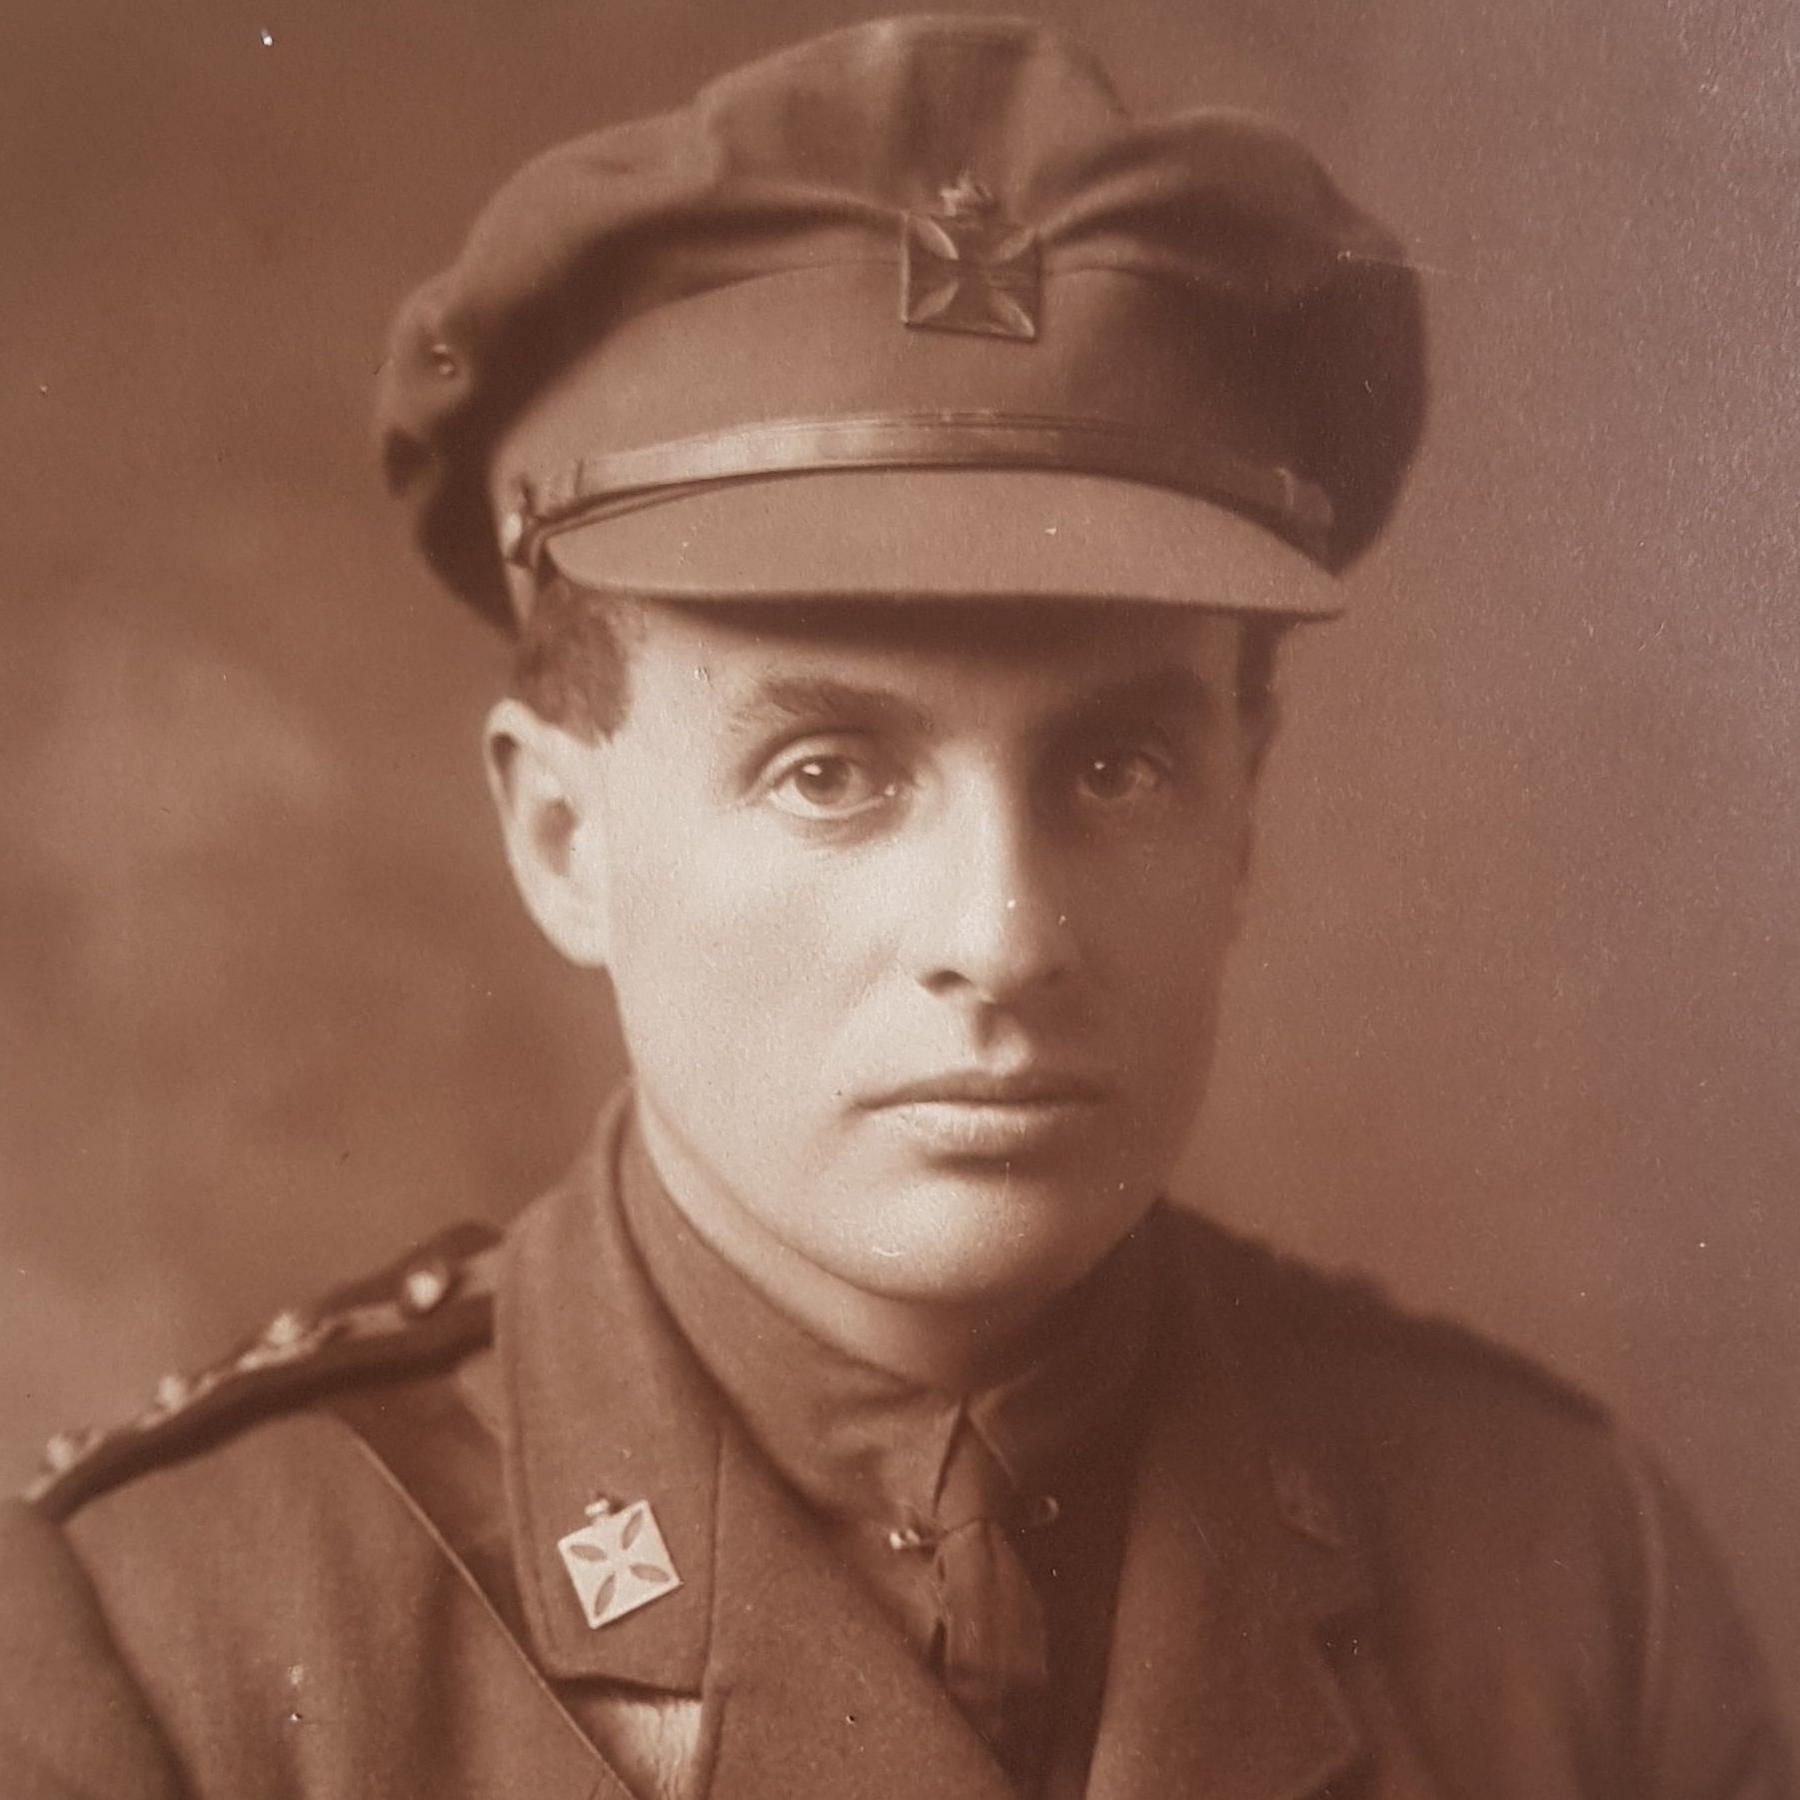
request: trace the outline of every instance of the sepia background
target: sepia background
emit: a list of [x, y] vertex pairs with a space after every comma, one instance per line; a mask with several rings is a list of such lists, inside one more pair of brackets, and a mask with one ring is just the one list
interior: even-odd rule
[[[1289, 120], [1414, 247], [1432, 302], [1437, 410], [1410, 500], [1344, 623], [1303, 640], [1288, 665], [1289, 724], [1269, 777], [1255, 919], [1235, 969], [1221, 1071], [1186, 1189], [1214, 1211], [1495, 1333], [1596, 1389], [1662, 1449], [1724, 1541], [1791, 1702], [1800, 1685], [1800, 631], [1795, 481], [1800, 429], [1800, 26], [1790, 0], [1116, 0], [1042, 4], [1101, 50], [1138, 104], [1246, 103]], [[0, 3], [0, 457], [8, 535], [0, 666], [0, 1479], [23, 1479], [49, 1429], [134, 1410], [162, 1369], [206, 1360], [265, 1316], [458, 1215], [506, 1216], [566, 1159], [618, 1061], [602, 987], [565, 974], [512, 905], [478, 773], [476, 726], [505, 664], [499, 644], [430, 588], [379, 497], [365, 423], [386, 317], [402, 291], [450, 256], [471, 210], [525, 155], [601, 120], [673, 102], [709, 71], [882, 7], [816, 0], [66, 0]]]

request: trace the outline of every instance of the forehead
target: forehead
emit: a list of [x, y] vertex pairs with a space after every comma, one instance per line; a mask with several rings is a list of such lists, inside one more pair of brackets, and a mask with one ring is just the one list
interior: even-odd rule
[[920, 710], [1059, 711], [1123, 690], [1135, 683], [1178, 675], [1223, 700], [1233, 689], [1243, 626], [1234, 615], [1157, 605], [1092, 602], [935, 602], [776, 605], [771, 603], [644, 604], [635, 656], [641, 701], [740, 716], [760, 699], [822, 682], [904, 699]]

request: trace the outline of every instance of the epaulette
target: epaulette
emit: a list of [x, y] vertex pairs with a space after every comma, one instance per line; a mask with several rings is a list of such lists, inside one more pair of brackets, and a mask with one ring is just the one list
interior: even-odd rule
[[1486, 1334], [1450, 1316], [1403, 1307], [1378, 1290], [1365, 1300], [1355, 1325], [1380, 1329], [1395, 1357], [1439, 1372], [1460, 1367], [1473, 1376], [1521, 1392], [1594, 1425], [1609, 1426], [1614, 1421], [1611, 1409], [1602, 1401], [1530, 1353]]
[[356, 1381], [392, 1379], [428, 1371], [476, 1349], [492, 1338], [495, 1250], [500, 1234], [488, 1224], [462, 1224], [436, 1236], [384, 1270], [335, 1290], [314, 1308], [282, 1310], [255, 1339], [204, 1371], [163, 1376], [145, 1410], [119, 1427], [58, 1433], [45, 1447], [42, 1471], [23, 1496], [47, 1517], [60, 1521], [97, 1496], [150, 1468], [192, 1455], [250, 1421], [302, 1406]]

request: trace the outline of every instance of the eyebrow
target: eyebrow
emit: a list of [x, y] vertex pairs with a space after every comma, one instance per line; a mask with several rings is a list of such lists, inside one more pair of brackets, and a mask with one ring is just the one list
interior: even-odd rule
[[729, 722], [735, 735], [764, 731], [773, 726], [815, 727], [835, 721], [875, 724], [921, 733], [929, 728], [931, 718], [923, 709], [895, 694], [826, 677], [771, 676], [757, 682], [753, 689], [730, 707]]
[[1173, 714], [1192, 714], [1204, 719], [1218, 710], [1220, 699], [1217, 684], [1186, 665], [1172, 664], [1129, 676], [1076, 699], [1066, 711], [1073, 720], [1110, 716], [1167, 716]]

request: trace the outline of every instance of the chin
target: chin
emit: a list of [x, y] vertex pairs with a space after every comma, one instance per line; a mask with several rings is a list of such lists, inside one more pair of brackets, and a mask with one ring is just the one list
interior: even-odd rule
[[868, 1292], [892, 1299], [955, 1305], [1046, 1303], [1090, 1273], [1136, 1224], [1156, 1196], [1153, 1184], [1135, 1193], [1114, 1188], [1098, 1206], [1093, 1186], [1076, 1192], [1065, 1182], [1012, 1175], [941, 1175], [916, 1182], [881, 1208], [880, 1216], [853, 1226], [853, 1241], [839, 1245], [838, 1274]]

